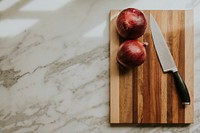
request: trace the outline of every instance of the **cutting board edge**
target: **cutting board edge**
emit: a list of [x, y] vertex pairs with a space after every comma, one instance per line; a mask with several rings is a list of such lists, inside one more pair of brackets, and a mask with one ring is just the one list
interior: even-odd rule
[[[188, 120], [186, 121], [188, 122], [182, 123], [161, 123], [164, 124], [187, 124], [185, 125], [194, 123], [194, 119], [193, 118]], [[112, 121], [110, 117], [110, 124], [124, 124], [119, 122], [121, 121], [119, 119], [116, 121]], [[117, 11], [121, 11], [116, 9], [115, 10], [111, 10], [110, 13], [110, 14]], [[181, 10], [184, 11], [188, 11], [193, 12], [193, 10]], [[133, 124], [145, 124], [143, 123], [130, 123]], [[148, 124], [157, 124], [155, 123], [145, 123]], [[193, 97], [194, 98], [193, 96], [192, 96], [192, 101], [194, 101]], [[159, 10], [152, 10], [155, 11], [161, 11]], [[181, 11], [179, 10], [173, 10], [176, 11]], [[194, 111], [194, 107], [192, 104], [193, 107], [192, 107]], [[111, 79], [111, 75], [110, 73], [110, 77]], [[191, 115], [194, 116], [194, 115], [195, 114]], [[144, 10], [147, 11], [149, 10]], [[192, 90], [194, 89], [193, 87]], [[115, 16], [117, 16], [116, 14]], [[194, 48], [194, 45], [193, 46]], [[193, 57], [194, 59], [194, 56]], [[193, 83], [194, 85], [194, 82]]]

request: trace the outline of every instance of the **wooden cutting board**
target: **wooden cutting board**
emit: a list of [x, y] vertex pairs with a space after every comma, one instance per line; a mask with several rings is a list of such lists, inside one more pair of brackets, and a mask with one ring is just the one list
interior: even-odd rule
[[[117, 63], [116, 62], [116, 56], [119, 46], [122, 42], [116, 31], [115, 25], [116, 17], [120, 11], [118, 10], [112, 10], [110, 14], [110, 124], [131, 123], [137, 124], [148, 123], [162, 123], [177, 124], [181, 123], [186, 124], [193, 123], [194, 108], [193, 110], [194, 102], [193, 98], [194, 80], [194, 46], [193, 23], [193, 12], [189, 10], [185, 11], [186, 10], [145, 10], [144, 12], [148, 22], [148, 26], [144, 35], [139, 40], [143, 42], [148, 42], [149, 44], [147, 48], [147, 58], [144, 64], [125, 73], [121, 72]], [[191, 104], [184, 106], [181, 103], [177, 93], [172, 75], [169, 73], [163, 73], [154, 47], [149, 24], [150, 13], [154, 16], [163, 33], [179, 71], [188, 88], [191, 99]]]

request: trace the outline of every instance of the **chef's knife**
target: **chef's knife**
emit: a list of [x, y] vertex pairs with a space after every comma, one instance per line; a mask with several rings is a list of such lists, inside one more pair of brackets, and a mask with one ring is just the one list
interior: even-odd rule
[[164, 72], [172, 72], [174, 77], [176, 88], [178, 92], [180, 99], [181, 97], [182, 104], [186, 105], [189, 104], [190, 104], [190, 97], [186, 86], [179, 73], [175, 64], [172, 56], [164, 38], [160, 29], [156, 21], [152, 15], [150, 15], [150, 26], [154, 43], [154, 44], [157, 54], [159, 60], [161, 65]]

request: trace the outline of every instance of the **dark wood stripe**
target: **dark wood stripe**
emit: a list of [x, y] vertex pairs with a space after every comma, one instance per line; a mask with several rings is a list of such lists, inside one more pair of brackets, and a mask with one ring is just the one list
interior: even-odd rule
[[[143, 40], [144, 42], [148, 42], [149, 44], [146, 49], [147, 54], [147, 58], [143, 65], [143, 81], [144, 79], [143, 86], [143, 114], [142, 123], [149, 123], [150, 121], [150, 69], [149, 71], [150, 63], [150, 56], [151, 58], [150, 51], [150, 46], [153, 45], [151, 41], [151, 43], [148, 41], [152, 39], [151, 36], [151, 32], [149, 27], [149, 23], [148, 24], [147, 29], [145, 34], [144, 35]], [[149, 18], [150, 14], [150, 11], [144, 11], [145, 14], [148, 22], [149, 22]]]
[[158, 58], [157, 61], [155, 63], [156, 67], [157, 66], [155, 70], [155, 77], [154, 81], [155, 89], [155, 94], [156, 102], [155, 100], [156, 108], [156, 123], [160, 123], [161, 121], [161, 96], [160, 98], [161, 94], [161, 72], [162, 72], [159, 62]]
[[[173, 101], [172, 96], [173, 82], [172, 75], [168, 74], [167, 79], [167, 123], [172, 123], [172, 116], [173, 118], [172, 113], [172, 99]], [[168, 14], [168, 21], [169, 19], [167, 27], [168, 33], [169, 33], [173, 32], [171, 30], [172, 25], [172, 21], [169, 20], [172, 20], [172, 11], [169, 11]], [[171, 52], [172, 50], [172, 46], [171, 48], [172, 44], [172, 38], [171, 34], [167, 34], [167, 43], [170, 50]]]
[[[150, 69], [149, 67], [150, 73], [150, 106], [150, 110], [151, 114], [150, 119], [151, 123], [160, 123], [161, 121], [161, 104], [160, 100], [161, 92], [161, 77], [162, 71], [157, 55], [155, 47], [153, 43], [153, 39], [151, 38], [149, 41], [151, 42], [150, 49], [150, 56], [151, 54], [150, 61]], [[162, 23], [161, 22], [161, 19], [159, 19], [160, 16], [154, 14], [155, 19], [156, 19], [158, 24]]]
[[[179, 72], [183, 79], [184, 81], [185, 77], [185, 45], [182, 44], [185, 44], [185, 39], [182, 38], [185, 38], [185, 27], [184, 29], [185, 25], [185, 11], [181, 11], [179, 17], [180, 15], [180, 25], [181, 23], [179, 34], [180, 32], [179, 37], [180, 38], [179, 41], [180, 41], [179, 44], [179, 50], [178, 48], [179, 52], [178, 50], [179, 56], [179, 61], [178, 66]], [[179, 111], [178, 109], [179, 117], [178, 122], [180, 123], [184, 123], [185, 121], [185, 108], [181, 103], [180, 101], [179, 104]]]
[[133, 106], [133, 123], [138, 123], [138, 69], [136, 66], [134, 69], [133, 67], [132, 74], [132, 78], [133, 76], [132, 80], [133, 94], [133, 100], [132, 98]]
[[[166, 123], [167, 121], [167, 74], [162, 71], [160, 77], [160, 78], [162, 82], [160, 83], [161, 87], [161, 94], [160, 98], [161, 96], [160, 100], [161, 104], [160, 102], [161, 106], [161, 123]], [[163, 24], [159, 25], [163, 34], [163, 35], [166, 41], [167, 39], [167, 32], [168, 34], [167, 30], [168, 16], [168, 12], [166, 11], [162, 11], [162, 15], [166, 17], [162, 17], [161, 22]], [[161, 70], [161, 67], [160, 68]]]
[[172, 83], [171, 85], [172, 78], [169, 76], [167, 76], [167, 123], [172, 123]]
[[[156, 66], [155, 64], [157, 59], [156, 53], [153, 42], [152, 38], [149, 40], [150, 44], [148, 47], [149, 47], [149, 52], [151, 56], [150, 55], [150, 59], [149, 72], [150, 70], [149, 76], [150, 74], [149, 78], [150, 82], [149, 80], [150, 84], [149, 86], [150, 92], [150, 100], [149, 98], [150, 102], [150, 122], [152, 123], [156, 123], [156, 89], [157, 89], [155, 84]], [[156, 20], [156, 16], [154, 14], [154, 16]]]
[[[175, 11], [171, 11], [172, 15], [172, 17], [173, 21], [171, 22], [170, 31], [173, 31], [169, 33], [171, 34], [171, 40], [172, 41], [170, 45], [171, 49], [171, 53], [175, 62], [176, 65], [178, 65], [178, 56], [180, 56], [176, 53], [178, 53], [179, 45], [179, 31], [178, 33], [177, 29], [180, 28], [179, 15], [179, 11], [173, 12]], [[179, 102], [177, 90], [175, 86], [174, 80], [172, 80], [172, 86], [173, 84], [172, 91], [172, 117], [173, 115], [172, 122], [174, 123], [178, 123], [178, 116], [179, 118], [178, 109], [179, 111], [178, 105], [180, 101]], [[173, 75], [169, 75], [172, 76], [173, 78]]]
[[[155, 46], [153, 52], [154, 52], [153, 56], [155, 56], [154, 60], [155, 70], [153, 76], [154, 76], [154, 80], [150, 82], [153, 82], [154, 84], [154, 88], [150, 88], [153, 89], [155, 90], [155, 95], [154, 93], [155, 98], [155, 102], [156, 114], [156, 118], [155, 123], [160, 123], [161, 121], [161, 97], [160, 98], [161, 94], [161, 80], [162, 70], [159, 60], [157, 56]], [[157, 19], [157, 22], [160, 26], [162, 22], [161, 20], [162, 19]], [[161, 17], [159, 16], [157, 16], [157, 18]]]

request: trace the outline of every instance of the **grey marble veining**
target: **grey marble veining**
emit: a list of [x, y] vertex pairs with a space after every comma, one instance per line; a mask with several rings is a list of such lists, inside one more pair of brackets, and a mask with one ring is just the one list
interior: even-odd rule
[[[119, 1], [112, 0], [108, 1], [104, 0], [50, 0], [46, 1], [38, 0], [1, 0], [0, 3], [0, 133], [106, 133], [131, 133], [135, 132], [140, 133], [200, 133], [200, 93], [199, 89], [200, 73], [200, 27], [199, 25], [200, 21], [199, 17], [200, 7], [199, 0], [178, 0], [175, 2], [172, 0], [159, 1], [161, 0], [153, 0], [150, 2], [147, 0], [117, 0]], [[141, 9], [194, 9], [195, 23], [195, 87], [194, 91], [195, 99], [195, 123], [185, 127], [141, 127], [137, 126], [131, 127], [111, 127], [109, 124], [109, 13], [110, 9], [122, 9], [129, 7], [135, 7]]]

